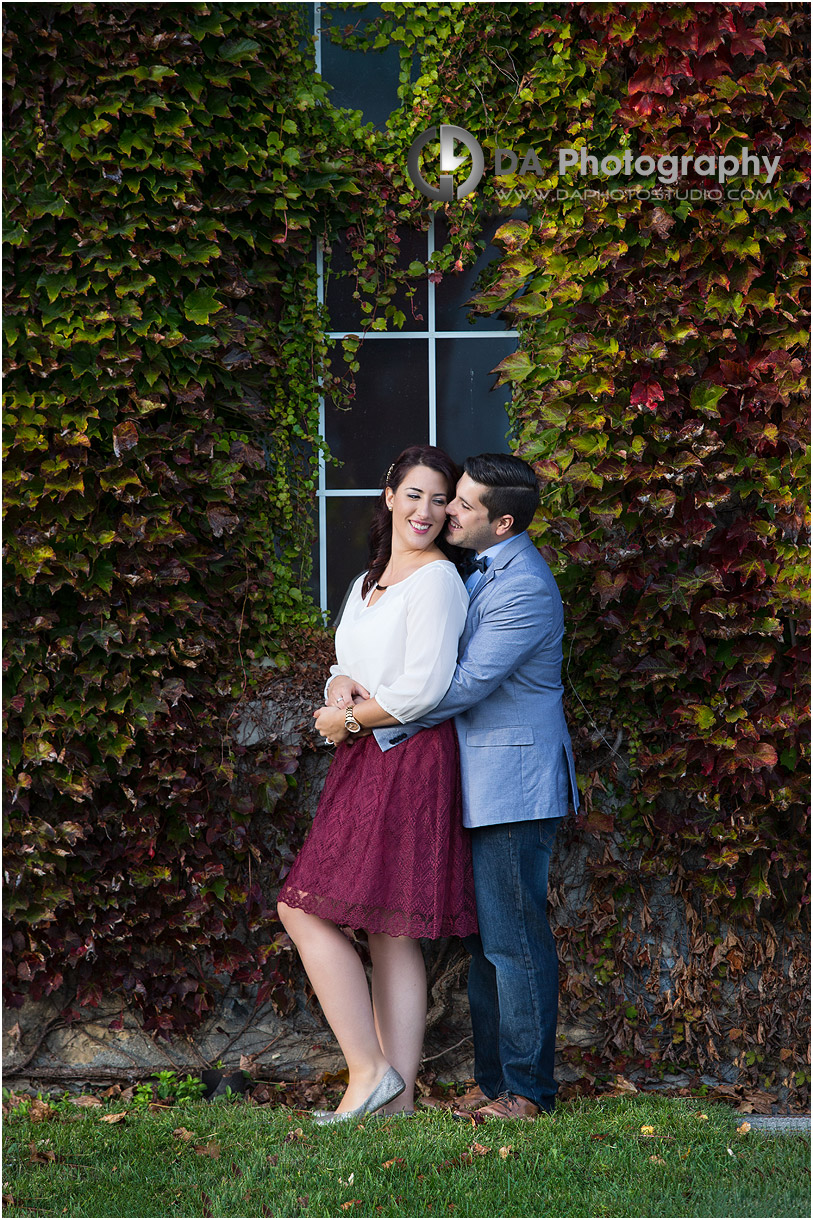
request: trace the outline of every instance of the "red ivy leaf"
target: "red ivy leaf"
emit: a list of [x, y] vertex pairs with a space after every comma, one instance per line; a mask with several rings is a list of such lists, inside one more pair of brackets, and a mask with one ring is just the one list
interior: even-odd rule
[[655, 411], [657, 403], [664, 401], [664, 392], [660, 385], [654, 381], [639, 380], [632, 387], [630, 406], [642, 406], [651, 411]]
[[114, 428], [113, 435], [113, 446], [115, 455], [120, 458], [124, 454], [131, 450], [138, 444], [139, 438], [139, 434], [135, 424], [128, 420]]
[[631, 79], [628, 86], [629, 94], [638, 93], [662, 94], [670, 97], [674, 91], [670, 81], [665, 77], [653, 66], [644, 63], [638, 70]]
[[758, 53], [765, 53], [765, 45], [762, 39], [752, 30], [747, 29], [739, 22], [735, 34], [730, 43], [731, 54], [741, 54], [749, 58]]

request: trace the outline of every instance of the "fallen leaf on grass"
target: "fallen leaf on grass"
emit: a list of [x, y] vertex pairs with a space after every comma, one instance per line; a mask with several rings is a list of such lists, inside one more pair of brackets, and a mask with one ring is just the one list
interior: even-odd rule
[[50, 1149], [38, 1149], [35, 1141], [29, 1142], [29, 1163], [34, 1164], [45, 1164], [56, 1161], [56, 1153]]
[[338, 1180], [340, 1184], [352, 1186], [354, 1179], [354, 1172], [351, 1172], [347, 1180], [346, 1181], [339, 1176]]
[[703, 1122], [709, 1120], [709, 1116], [705, 1113], [697, 1113], [696, 1116], [697, 1120]]
[[184, 1127], [180, 1127], [172, 1131], [173, 1136], [182, 1140], [188, 1142], [195, 1138], [194, 1133]]
[[110, 1088], [106, 1088], [104, 1092], [101, 1096], [106, 1097], [112, 1097], [121, 1098], [122, 1102], [132, 1102], [135, 1087], [131, 1084], [126, 1088], [122, 1088], [121, 1085], [111, 1085]]
[[342, 1210], [346, 1210], [358, 1204], [362, 1203], [362, 1199], [353, 1199], [345, 1202], [340, 1205]]
[[298, 1206], [302, 1207], [306, 1207], [309, 1202], [309, 1196], [301, 1196], [297, 1198], [297, 1202]]
[[99, 1121], [108, 1124], [117, 1124], [125, 1121], [127, 1115], [127, 1111], [106, 1114], [99, 1117]]
[[194, 1146], [194, 1152], [200, 1156], [208, 1156], [214, 1159], [219, 1159], [220, 1155], [220, 1145], [214, 1141], [209, 1141], [208, 1143]]
[[738, 1135], [744, 1135], [748, 1133], [751, 1129], [751, 1124], [746, 1121], [739, 1125], [736, 1129]]
[[662, 1157], [655, 1155], [649, 1157], [650, 1162], [660, 1165], [665, 1165], [666, 1163]]
[[296, 1128], [287, 1133], [284, 1138], [284, 1142], [289, 1142], [305, 1141], [306, 1137], [302, 1128]]
[[631, 1096], [638, 1093], [638, 1089], [632, 1082], [620, 1075], [617, 1075], [613, 1084], [610, 1090], [611, 1094], [617, 1096]]
[[242, 1176], [242, 1172], [235, 1162], [231, 1162], [231, 1170], [234, 1176], [238, 1178]]
[[212, 1210], [211, 1212], [212, 1203], [211, 1198], [203, 1191], [201, 1192], [202, 1198], [202, 1215], [207, 1218], [212, 1217]]
[[279, 1159], [277, 1155], [267, 1155], [266, 1159], [271, 1166], [276, 1166]]
[[655, 1130], [654, 1126], [648, 1125], [643, 1125], [640, 1129], [641, 1134], [647, 1136], [652, 1136], [655, 1134]]
[[[439, 1172], [462, 1165], [472, 1164], [475, 1157], [489, 1154], [491, 1151], [491, 1147], [486, 1147], [478, 1143], [473, 1143], [468, 1149], [456, 1157], [442, 1162], [434, 1166], [435, 1171]], [[419, 1174], [419, 1180], [423, 1176]]]
[[390, 1168], [395, 1165], [403, 1165], [406, 1163], [404, 1158], [399, 1157], [387, 1161], [382, 1164], [382, 1168], [386, 1169]]
[[90, 1095], [81, 1095], [70, 1099], [73, 1104], [79, 1107], [89, 1108], [92, 1107], [101, 1107], [102, 1103], [97, 1097]]
[[54, 1113], [52, 1107], [43, 1101], [35, 1098], [30, 1103], [28, 1113], [28, 1117], [34, 1122], [40, 1122], [51, 1118]]
[[512, 1156], [516, 1155], [513, 1146], [509, 1145], [507, 1146], [499, 1147], [498, 1154], [501, 1159], [505, 1160]]

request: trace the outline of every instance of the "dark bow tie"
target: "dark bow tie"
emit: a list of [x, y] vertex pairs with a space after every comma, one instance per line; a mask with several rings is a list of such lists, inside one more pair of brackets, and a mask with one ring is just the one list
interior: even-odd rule
[[467, 575], [472, 575], [475, 571], [486, 572], [488, 565], [488, 558], [484, 555], [479, 556], [473, 556], [467, 561], [466, 571]]

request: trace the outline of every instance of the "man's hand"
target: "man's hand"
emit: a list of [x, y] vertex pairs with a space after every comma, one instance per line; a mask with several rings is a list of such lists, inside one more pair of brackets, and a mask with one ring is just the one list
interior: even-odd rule
[[368, 700], [371, 694], [359, 683], [350, 677], [339, 675], [331, 681], [327, 691], [328, 697], [327, 706], [344, 710], [350, 705]]

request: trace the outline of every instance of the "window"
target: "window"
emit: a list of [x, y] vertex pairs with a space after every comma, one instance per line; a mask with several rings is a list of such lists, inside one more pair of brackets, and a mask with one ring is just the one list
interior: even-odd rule
[[[357, 354], [356, 397], [350, 410], [339, 410], [328, 400], [323, 402], [319, 429], [340, 466], [322, 464], [318, 481], [318, 557], [315, 567], [320, 607], [335, 616], [351, 580], [367, 565], [367, 535], [374, 499], [380, 494], [382, 478], [393, 459], [408, 444], [425, 443], [441, 445], [459, 463], [469, 454], [506, 451], [508, 387], [494, 390], [491, 370], [516, 347], [516, 333], [493, 318], [480, 318], [469, 324], [465, 307], [478, 274], [499, 252], [493, 247], [483, 253], [475, 266], [436, 285], [428, 282], [419, 288], [412, 303], [401, 307], [408, 318], [402, 330], [368, 332]], [[342, 50], [321, 37], [318, 5], [314, 5], [317, 69], [335, 87], [331, 101], [362, 111], [365, 120], [382, 127], [397, 104], [398, 60], [395, 47], [363, 56], [364, 70], [359, 70], [360, 53]], [[351, 281], [330, 277], [325, 301], [322, 252], [316, 252], [320, 297], [327, 305], [333, 340], [362, 333], [358, 303], [353, 300]], [[433, 218], [428, 233], [402, 229], [400, 250], [405, 266], [415, 259], [425, 261], [445, 238], [443, 215]], [[349, 256], [334, 242], [332, 266], [337, 271], [349, 265]], [[379, 5], [369, 4], [360, 19], [370, 20]], [[494, 218], [484, 236], [492, 236], [500, 221]], [[353, 10], [347, 20], [356, 24], [360, 15]], [[331, 6], [334, 21], [339, 6]]]

